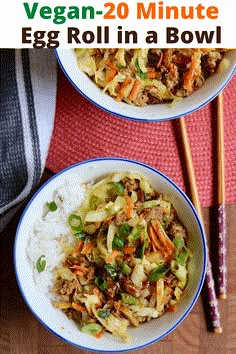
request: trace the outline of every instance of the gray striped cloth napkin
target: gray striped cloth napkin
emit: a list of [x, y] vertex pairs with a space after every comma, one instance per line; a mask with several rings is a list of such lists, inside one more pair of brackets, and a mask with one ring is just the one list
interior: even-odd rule
[[57, 80], [57, 66], [55, 57], [53, 51], [46, 49], [1, 49], [0, 52], [0, 233], [6, 225], [25, 199], [37, 185], [43, 172], [53, 127], [55, 113]]

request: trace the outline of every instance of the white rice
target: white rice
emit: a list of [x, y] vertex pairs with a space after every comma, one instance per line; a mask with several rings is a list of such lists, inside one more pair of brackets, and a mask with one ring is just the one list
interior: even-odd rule
[[[63, 259], [64, 253], [63, 249], [65, 245], [70, 245], [75, 246], [75, 238], [71, 232], [67, 220], [68, 216], [80, 206], [85, 194], [85, 189], [78, 183], [67, 181], [56, 190], [54, 191], [52, 200], [48, 200], [48, 202], [54, 201], [58, 208], [53, 212], [49, 211], [45, 204], [45, 208], [42, 214], [35, 223], [32, 231], [32, 235], [30, 235], [28, 245], [28, 256], [31, 268], [33, 262], [33, 279], [37, 287], [40, 287], [40, 291], [48, 295], [50, 288], [53, 284], [53, 270], [60, 264]], [[46, 266], [45, 270], [39, 273], [36, 268], [36, 261], [43, 255], [45, 256]]]

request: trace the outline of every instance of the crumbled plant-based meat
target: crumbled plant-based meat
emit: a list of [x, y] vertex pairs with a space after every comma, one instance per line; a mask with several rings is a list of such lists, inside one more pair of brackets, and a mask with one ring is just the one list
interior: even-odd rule
[[125, 213], [119, 213], [121, 214], [116, 214], [115, 218], [115, 222], [116, 226], [121, 226], [127, 219], [127, 217]]
[[163, 214], [163, 208], [158, 206], [157, 206], [153, 208], [148, 211], [145, 218], [147, 221], [148, 222], [152, 220], [158, 219], [156, 220], [162, 220]]

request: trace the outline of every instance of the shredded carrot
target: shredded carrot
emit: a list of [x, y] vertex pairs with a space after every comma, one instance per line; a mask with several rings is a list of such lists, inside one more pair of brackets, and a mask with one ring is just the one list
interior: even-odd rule
[[81, 240], [78, 244], [77, 246], [74, 250], [72, 254], [74, 255], [72, 256], [75, 256], [80, 252], [83, 247], [84, 243], [85, 242]]
[[74, 275], [82, 276], [83, 278], [84, 274], [81, 270], [77, 269], [76, 268], [73, 272]]
[[149, 79], [154, 79], [158, 77], [158, 72], [154, 71], [150, 71], [150, 73], [149, 71], [147, 75]]
[[101, 224], [101, 222], [93, 222], [93, 226], [94, 224], [96, 228], [99, 228]]
[[78, 311], [84, 312], [88, 312], [87, 311], [86, 307], [80, 304], [75, 304], [77, 303], [72, 302], [72, 304], [71, 304], [74, 309]]
[[132, 246], [128, 246], [126, 245], [123, 250], [123, 253], [126, 254], [130, 254], [134, 252], [135, 252], [136, 248]]
[[113, 62], [109, 59], [107, 61], [106, 59], [105, 65], [106, 65], [113, 70], [117, 72], [120, 70], [118, 66]]
[[124, 82], [121, 85], [120, 90], [117, 96], [117, 101], [121, 101], [123, 99], [124, 95], [124, 90], [131, 82], [132, 81], [131, 78], [126, 78]]
[[162, 251], [163, 251], [163, 247], [161, 245], [158, 241], [156, 233], [153, 227], [153, 226], [150, 225], [148, 229], [150, 238], [154, 246], [158, 249]]
[[168, 236], [163, 229], [159, 220], [152, 220], [151, 223], [154, 230], [156, 234], [159, 238], [168, 253], [168, 254], [172, 254], [175, 250], [176, 249], [174, 245], [171, 240], [170, 240]]
[[158, 251], [157, 250], [156, 245], [155, 247], [154, 243], [152, 243], [152, 247], [154, 252]]
[[201, 74], [200, 57], [201, 55], [199, 51], [197, 50], [195, 50], [193, 54], [191, 64], [189, 69], [184, 75], [184, 83], [183, 85], [186, 90], [190, 92], [192, 92], [195, 79]]
[[168, 311], [172, 312], [176, 312], [177, 311], [177, 307], [175, 305], [171, 305], [168, 307]]
[[171, 77], [175, 77], [177, 69], [175, 64], [174, 66], [173, 62], [170, 66], [170, 74], [173, 76]]
[[111, 263], [120, 253], [119, 251], [115, 250], [113, 250], [111, 254], [107, 257], [106, 256], [105, 262], [107, 263]]
[[94, 289], [93, 287], [93, 292], [95, 296], [96, 294], [99, 298], [101, 294], [99, 289], [96, 287]]
[[86, 243], [83, 248], [81, 252], [81, 254], [90, 254], [92, 250], [95, 245], [95, 243], [93, 242], [88, 242], [90, 243]]
[[83, 273], [87, 273], [89, 271], [88, 268], [83, 267], [79, 265], [75, 264], [75, 265], [69, 267], [70, 269], [79, 270]]
[[152, 242], [152, 247], [154, 252], [158, 250], [161, 252], [166, 259], [167, 260], [169, 260], [170, 254], [166, 249], [165, 249], [163, 244], [161, 244], [160, 240], [158, 238], [154, 228], [150, 225], [149, 228], [149, 235]]
[[130, 100], [133, 101], [135, 100], [142, 85], [142, 82], [140, 80], [136, 79], [134, 82], [131, 92], [129, 96]]
[[156, 67], [159, 68], [162, 62], [163, 56], [163, 52], [161, 52], [160, 55], [160, 57]]
[[107, 217], [104, 221], [104, 223], [110, 224], [109, 223], [116, 217], [114, 215]]
[[101, 338], [104, 333], [104, 330], [101, 330], [101, 331], [95, 334], [95, 337], [99, 339], [100, 338]]
[[105, 63], [110, 69], [107, 74], [106, 79], [106, 83], [108, 83], [113, 80], [119, 70], [118, 66], [116, 66], [114, 62], [112, 62], [109, 58]]
[[117, 73], [114, 69], [110, 69], [110, 71], [109, 69], [106, 75], [106, 80], [105, 78], [106, 83], [108, 83], [112, 81], [116, 75]]
[[127, 203], [126, 216], [128, 221], [132, 216], [132, 213], [134, 208], [134, 204], [130, 196], [126, 195], [125, 194], [125, 198]]

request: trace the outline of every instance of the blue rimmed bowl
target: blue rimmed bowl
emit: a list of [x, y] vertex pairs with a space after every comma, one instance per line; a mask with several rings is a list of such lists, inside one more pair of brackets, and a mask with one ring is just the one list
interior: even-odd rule
[[68, 79], [79, 92], [86, 98], [94, 104], [107, 112], [123, 118], [138, 121], [152, 122], [159, 121], [164, 121], [173, 119], [190, 114], [206, 105], [216, 97], [225, 87], [234, 75], [236, 67], [236, 50], [230, 50], [224, 55], [229, 61], [229, 66], [223, 72], [215, 73], [206, 80], [202, 88], [173, 105], [167, 103], [150, 105], [143, 107], [138, 107], [122, 102], [118, 102], [112, 97], [105, 93], [84, 73], [78, 69], [76, 56], [74, 50], [56, 49], [55, 51], [57, 59], [63, 71]]
[[[18, 225], [14, 249], [14, 262], [17, 281], [24, 300], [37, 319], [50, 331], [68, 343], [83, 349], [101, 352], [129, 352], [152, 344], [160, 340], [177, 328], [179, 324], [183, 321], [192, 309], [198, 298], [203, 284], [206, 270], [206, 242], [202, 226], [198, 216], [191, 202], [182, 190], [169, 178], [159, 171], [143, 163], [122, 158], [98, 158], [78, 163], [67, 168], [55, 175], [42, 186], [32, 198], [26, 207]], [[33, 231], [37, 222], [43, 215], [46, 202], [53, 200], [56, 190], [66, 183], [72, 183], [74, 190], [73, 196], [77, 195], [77, 202], [82, 201], [81, 185], [102, 178], [107, 174], [118, 171], [132, 171], [146, 176], [154, 188], [167, 196], [176, 210], [180, 220], [188, 230], [189, 238], [188, 245], [192, 253], [188, 266], [189, 278], [184, 294], [178, 304], [178, 312], [167, 312], [161, 317], [152, 320], [148, 323], [142, 324], [137, 328], [130, 328], [129, 333], [132, 339], [130, 343], [122, 343], [107, 332], [102, 338], [97, 339], [80, 331], [75, 323], [67, 318], [61, 311], [53, 307], [49, 290], [50, 285], [50, 275], [51, 269], [49, 264], [46, 272], [38, 273], [35, 268], [35, 264], [32, 260], [32, 256], [37, 250], [37, 241]], [[42, 276], [40, 281], [34, 278]]]

